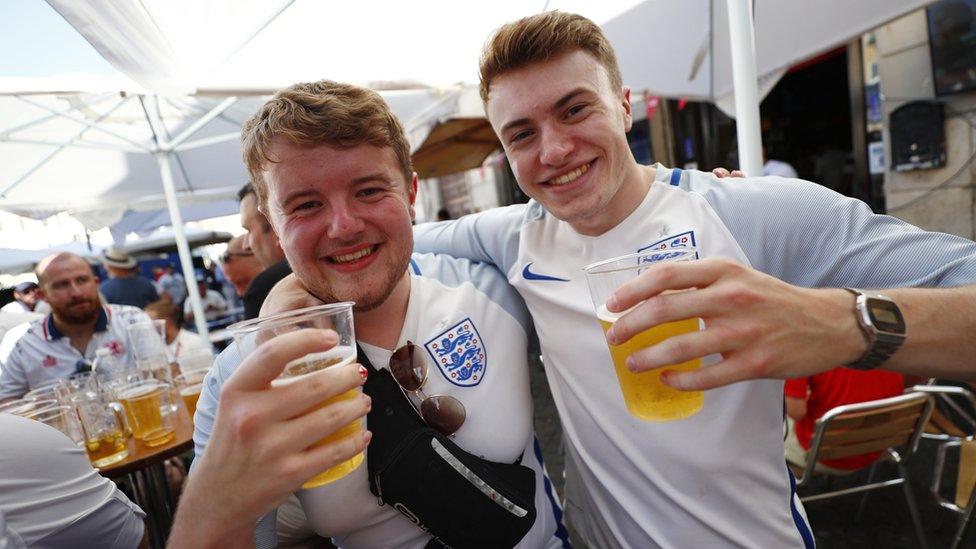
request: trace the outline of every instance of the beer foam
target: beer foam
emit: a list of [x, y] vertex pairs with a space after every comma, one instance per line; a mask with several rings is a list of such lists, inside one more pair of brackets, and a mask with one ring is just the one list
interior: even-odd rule
[[338, 346], [326, 351], [311, 353], [300, 358], [291, 361], [287, 363], [279, 379], [286, 378], [293, 378], [309, 374], [323, 369], [328, 367], [345, 365], [353, 362], [357, 356], [355, 348], [348, 346]]
[[180, 390], [180, 394], [186, 396], [197, 394], [201, 393], [202, 389], [202, 384], [196, 384], [191, 386], [185, 387]]
[[612, 324], [622, 316], [628, 313], [635, 308], [637, 305], [619, 313], [610, 312], [605, 304], [602, 304], [597, 311], [597, 316], [600, 321], [606, 322]]
[[129, 400], [146, 396], [154, 392], [159, 390], [159, 386], [155, 385], [144, 385], [125, 390], [119, 397], [121, 399], [127, 399]]

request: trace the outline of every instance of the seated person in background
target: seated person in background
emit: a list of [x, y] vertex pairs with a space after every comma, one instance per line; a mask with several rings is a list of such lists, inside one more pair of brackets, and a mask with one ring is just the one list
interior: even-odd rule
[[229, 240], [226, 252], [222, 254], [220, 267], [225, 277], [234, 287], [237, 296], [243, 297], [252, 281], [265, 269], [254, 253], [245, 249], [247, 241], [247, 235], [241, 235]]
[[[804, 466], [813, 436], [816, 421], [831, 409], [842, 405], [859, 403], [886, 398], [902, 394], [905, 378], [899, 373], [877, 370], [865, 371], [839, 367], [810, 377], [787, 380], [784, 389], [789, 428], [785, 444], [786, 460], [795, 465]], [[872, 453], [818, 462], [816, 472], [845, 474], [870, 465], [879, 457], [878, 451]]]
[[156, 282], [161, 299], [168, 300], [180, 305], [185, 299], [187, 291], [183, 276], [175, 270], [174, 266], [171, 264], [163, 268], [163, 272]]
[[13, 289], [13, 294], [14, 300], [0, 308], [0, 311], [12, 313], [24, 313], [33, 312], [38, 301], [38, 286], [35, 282], [26, 281], [15, 285]]
[[[206, 279], [198, 279], [197, 283], [203, 309], [207, 320], [212, 320], [226, 313], [228, 309], [226, 301], [219, 292], [208, 290]], [[190, 298], [184, 302], [184, 315], [188, 323], [194, 321]]]
[[29, 323], [14, 327], [5, 335], [0, 356], [0, 402], [6, 399], [18, 398], [41, 385], [89, 369], [98, 349], [105, 348], [122, 361], [130, 361], [127, 325], [150, 320], [144, 312], [134, 307], [103, 303], [98, 293], [98, 280], [85, 260], [75, 254], [61, 252], [42, 259], [36, 270], [42, 298], [51, 306], [51, 314]]
[[142, 309], [148, 304], [159, 299], [155, 285], [148, 279], [142, 276], [138, 272], [136, 260], [118, 248], [110, 247], [103, 252], [102, 259], [103, 265], [108, 272], [110, 278], [101, 283], [100, 290], [105, 297], [108, 303], [128, 305]]
[[171, 302], [160, 300], [146, 305], [145, 312], [154, 320], [165, 320], [165, 334], [167, 347], [171, 360], [178, 360], [181, 355], [196, 349], [205, 349], [212, 352], [212, 347], [209, 341], [199, 334], [181, 328], [179, 320], [179, 310], [176, 305]]
[[91, 465], [84, 449], [57, 430], [42, 423], [10, 414], [0, 414], [0, 440], [18, 442], [0, 444], [0, 507], [8, 529], [16, 533], [28, 547], [93, 547], [119, 549], [145, 546], [144, 512], [121, 492], [112, 481], [100, 475]]

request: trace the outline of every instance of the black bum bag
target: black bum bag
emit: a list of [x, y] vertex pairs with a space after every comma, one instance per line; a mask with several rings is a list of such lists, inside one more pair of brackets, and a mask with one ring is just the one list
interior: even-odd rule
[[371, 371], [363, 391], [372, 398], [373, 406], [367, 417], [368, 428], [374, 435], [366, 451], [370, 490], [384, 504], [391, 505], [419, 527], [435, 537], [427, 547], [491, 549], [515, 547], [535, 523], [535, 474], [532, 469], [517, 463], [497, 463], [476, 456], [462, 449], [450, 439], [426, 425], [401, 390], [389, 371], [375, 369], [360, 348], [358, 361]]

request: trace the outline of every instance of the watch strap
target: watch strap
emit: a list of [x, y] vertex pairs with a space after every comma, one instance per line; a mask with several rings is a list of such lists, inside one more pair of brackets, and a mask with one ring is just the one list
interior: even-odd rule
[[872, 292], [868, 292], [855, 288], [844, 288], [856, 296], [855, 313], [858, 318], [858, 324], [868, 343], [868, 348], [862, 356], [856, 361], [847, 365], [848, 368], [860, 370], [872, 370], [877, 368], [885, 362], [900, 348], [905, 338], [904, 334], [895, 334], [879, 331], [871, 322], [870, 314], [867, 310], [866, 298], [891, 300], [885, 296]]

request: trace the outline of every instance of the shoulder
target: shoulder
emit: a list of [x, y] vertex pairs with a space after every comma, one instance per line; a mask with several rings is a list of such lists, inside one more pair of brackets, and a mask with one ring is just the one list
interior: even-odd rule
[[292, 272], [292, 270], [285, 259], [266, 269], [257, 275], [248, 288], [249, 293], [252, 289], [259, 290], [263, 289], [266, 293], [280, 280]]
[[[517, 320], [527, 329], [529, 325], [529, 316], [521, 297], [510, 284], [507, 278], [496, 266], [442, 254], [426, 254], [414, 253], [411, 258], [410, 270], [413, 275], [435, 281], [448, 288], [460, 288], [466, 286], [472, 288], [478, 296], [499, 306]], [[469, 305], [475, 308], [476, 302]]]

